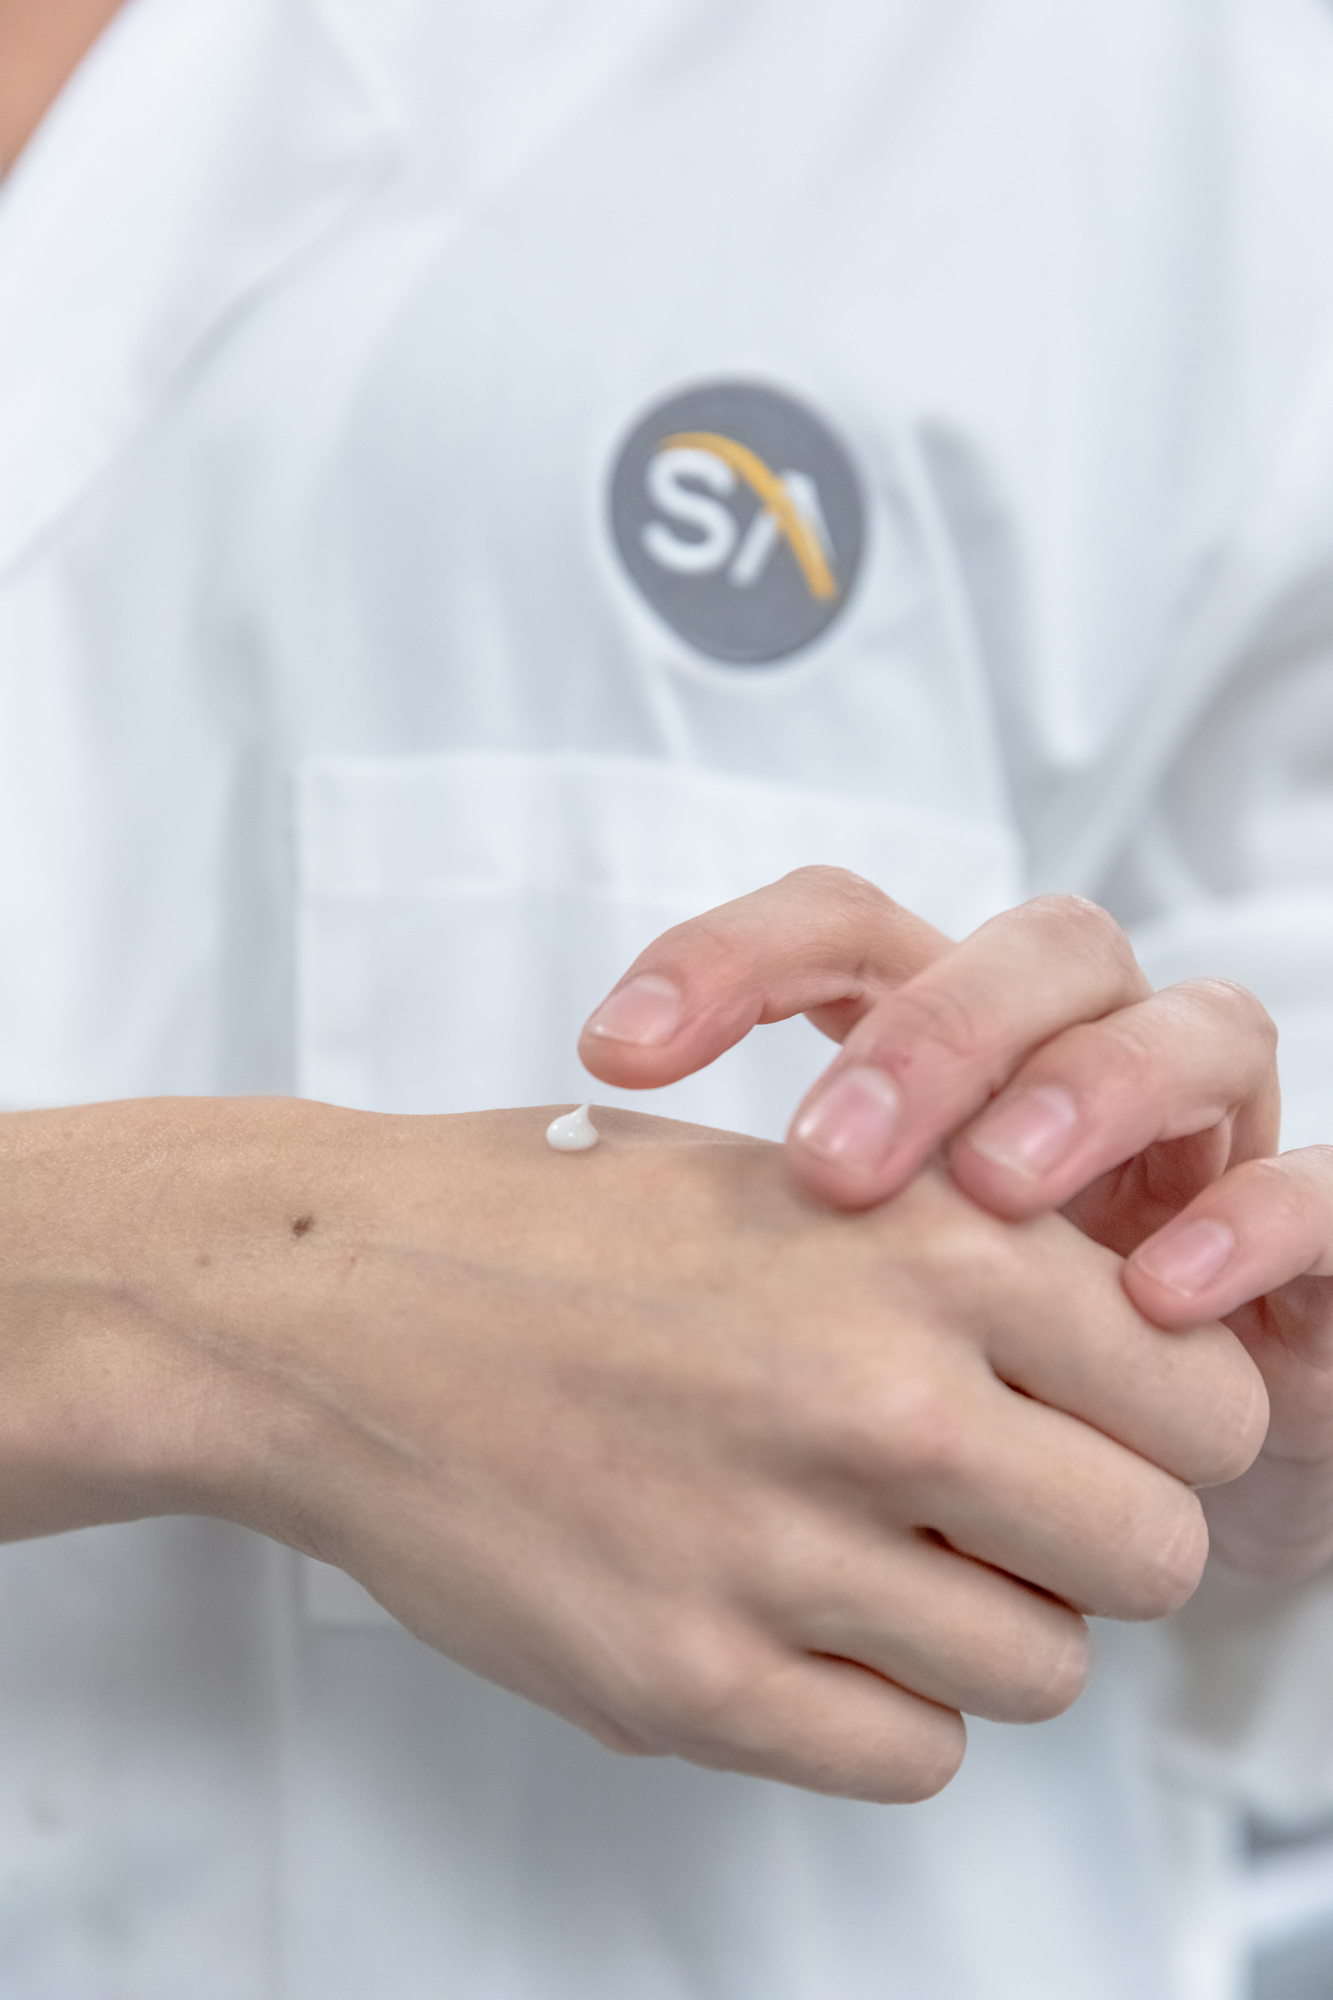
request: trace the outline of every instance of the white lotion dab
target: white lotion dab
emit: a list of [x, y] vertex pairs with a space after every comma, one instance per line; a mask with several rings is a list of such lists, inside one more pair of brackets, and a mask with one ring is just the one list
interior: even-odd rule
[[587, 1150], [599, 1142], [599, 1133], [589, 1120], [590, 1105], [584, 1104], [573, 1111], [556, 1118], [546, 1130], [547, 1143], [556, 1150], [567, 1151]]

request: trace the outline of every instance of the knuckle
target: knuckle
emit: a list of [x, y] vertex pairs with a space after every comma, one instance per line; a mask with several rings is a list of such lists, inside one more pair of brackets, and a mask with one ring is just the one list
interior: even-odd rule
[[1011, 1224], [985, 1212], [952, 1188], [945, 1188], [946, 1204], [937, 1204], [925, 1217], [928, 1233], [918, 1252], [939, 1296], [949, 1301], [953, 1320], [975, 1334], [994, 1324], [997, 1312], [1007, 1316], [1014, 1308], [1029, 1309], [1034, 1296], [1041, 1296], [1049, 1284], [1049, 1245], [1046, 1238], [1020, 1232]]
[[1246, 1032], [1263, 1040], [1271, 1051], [1277, 1050], [1278, 1029], [1271, 1016], [1256, 995], [1239, 983], [1224, 976], [1209, 975], [1185, 982], [1182, 990], [1198, 993], [1214, 1009], [1221, 1012], [1229, 1023], [1238, 1023]]
[[858, 972], [890, 917], [901, 914], [900, 907], [872, 883], [844, 867], [811, 863], [752, 893], [699, 914], [665, 932], [653, 945], [648, 965], [636, 960], [634, 970], [673, 969], [679, 961], [705, 987], [711, 982], [727, 987], [752, 984], [758, 969], [777, 959], [790, 960], [793, 942], [799, 947], [797, 956], [824, 958], [841, 973]]
[[1030, 899], [1024, 907], [1029, 916], [1058, 931], [1063, 938], [1075, 937], [1085, 942], [1091, 948], [1109, 953], [1120, 959], [1132, 956], [1127, 938], [1122, 928], [1105, 908], [1080, 895], [1048, 893]]
[[1313, 1209], [1320, 1225], [1321, 1237], [1328, 1227], [1328, 1206], [1333, 1193], [1333, 1144], [1323, 1143], [1290, 1151], [1275, 1162], [1289, 1181], [1298, 1182], [1303, 1190], [1305, 1209]]
[[707, 911], [666, 933], [658, 945], [665, 947], [688, 944], [692, 956], [715, 977], [733, 969], [748, 968], [753, 954], [747, 940], [737, 930], [730, 905], [722, 905], [713, 910]]
[[782, 879], [784, 883], [799, 883], [803, 897], [812, 903], [817, 913], [814, 934], [821, 950], [841, 973], [859, 981], [865, 974], [900, 907], [872, 882], [842, 867], [813, 863]]
[[1216, 1394], [1208, 1462], [1196, 1471], [1196, 1484], [1225, 1484], [1242, 1475], [1255, 1460], [1263, 1444], [1269, 1421], [1268, 1394], [1260, 1371], [1244, 1348], [1233, 1340], [1225, 1351], [1227, 1364]]
[[877, 918], [895, 906], [887, 895], [869, 880], [843, 867], [826, 864], [806, 864], [780, 879], [782, 885], [790, 885], [817, 899], [826, 911], [859, 919]]
[[663, 975], [695, 991], [740, 989], [747, 992], [756, 983], [756, 955], [754, 943], [736, 919], [734, 903], [710, 909], [666, 930], [629, 967], [621, 983], [643, 974]]
[[956, 1399], [948, 1394], [942, 1382], [923, 1375], [903, 1376], [861, 1395], [849, 1395], [842, 1404], [834, 1434], [835, 1453], [844, 1473], [873, 1484], [884, 1481], [939, 1482], [956, 1475], [964, 1455], [964, 1423]]
[[1091, 1643], [1087, 1626], [1075, 1613], [1066, 1613], [1059, 1634], [1043, 1634], [1041, 1640], [1033, 1645], [1014, 1673], [1012, 1697], [1004, 1719], [1020, 1723], [1034, 1723], [1050, 1720], [1067, 1711], [1084, 1691], [1091, 1671]]
[[905, 988], [894, 997], [889, 1021], [885, 1023], [892, 1036], [892, 1046], [885, 1045], [883, 1053], [888, 1068], [899, 1070], [903, 1067], [902, 1052], [904, 1045], [918, 1042], [931, 1045], [961, 1064], [975, 1062], [985, 1047], [985, 1027], [962, 997], [945, 984], [925, 984]]
[[920, 1803], [939, 1795], [958, 1773], [966, 1753], [966, 1734], [957, 1717], [941, 1715], [937, 1726], [919, 1729], [911, 1746], [900, 1751], [892, 1787], [885, 1793], [893, 1802], [908, 1804]]
[[669, 1643], [655, 1648], [640, 1675], [628, 1721], [631, 1729], [652, 1744], [675, 1750], [725, 1742], [731, 1734], [730, 1721], [747, 1707], [747, 1695], [755, 1680], [751, 1649], [736, 1635], [723, 1632], [716, 1623], [682, 1621], [673, 1628]]
[[1085, 1690], [1092, 1670], [1092, 1648], [1088, 1630], [1081, 1618], [1063, 1644], [1053, 1652], [1033, 1706], [1033, 1720], [1049, 1720], [1067, 1711]]
[[1200, 1501], [1187, 1487], [1179, 1486], [1169, 1510], [1158, 1507], [1140, 1540], [1140, 1552], [1126, 1579], [1119, 1617], [1136, 1621], [1153, 1621], [1179, 1609], [1195, 1591], [1203, 1573], [1209, 1547], [1207, 1526]]
[[1292, 1173], [1292, 1155], [1262, 1157], [1241, 1163], [1233, 1172], [1233, 1184], [1242, 1189], [1243, 1205], [1261, 1206], [1266, 1216], [1278, 1218], [1298, 1215], [1303, 1211], [1306, 1191], [1297, 1173]]
[[1033, 899], [1023, 907], [1042, 927], [1053, 932], [1063, 951], [1076, 950], [1116, 975], [1126, 991], [1139, 997], [1150, 989], [1123, 928], [1103, 907], [1081, 896], [1048, 894]]
[[1093, 1083], [1110, 1099], [1122, 1100], [1128, 1093], [1135, 1101], [1159, 1090], [1163, 1079], [1163, 1051], [1153, 1041], [1149, 1024], [1135, 1013], [1112, 1015], [1074, 1030], [1069, 1037], [1074, 1053], [1081, 1057]]

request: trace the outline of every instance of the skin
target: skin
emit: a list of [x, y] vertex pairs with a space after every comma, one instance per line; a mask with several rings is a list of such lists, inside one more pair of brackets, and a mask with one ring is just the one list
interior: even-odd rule
[[121, 6], [123, 0], [0, 0], [0, 174], [6, 172], [16, 161], [72, 73]]
[[580, 1049], [593, 1074], [628, 1087], [660, 1084], [702, 1066], [758, 1024], [803, 1012], [843, 1048], [795, 1114], [786, 1151], [796, 1183], [833, 1206], [852, 1211], [893, 1197], [944, 1148], [954, 1184], [994, 1214], [1022, 1221], [1060, 1209], [1094, 1239], [1124, 1255], [1123, 1288], [1141, 1312], [1163, 1329], [1183, 1329], [1205, 1316], [1224, 1319], [1257, 1362], [1273, 1412], [1263, 1451], [1247, 1476], [1206, 1498], [1216, 1548], [1238, 1570], [1300, 1581], [1333, 1561], [1333, 1147], [1277, 1155], [1279, 1112], [1275, 1027], [1254, 997], [1226, 980], [1196, 980], [1153, 995], [1123, 934], [1106, 913], [1076, 898], [1044, 897], [995, 919], [956, 947], [855, 875], [812, 868], [667, 933], [642, 954], [585, 1029]]
[[1180, 1605], [1199, 1580], [1208, 1541], [1195, 1486], [1235, 1477], [1259, 1449], [1267, 1411], [1258, 1375], [1239, 1344], [1216, 1324], [1165, 1335], [1125, 1298], [1118, 1259], [1054, 1215], [1015, 1225], [990, 1216], [931, 1168], [882, 1208], [844, 1215], [794, 1186], [780, 1147], [629, 1113], [602, 1112], [603, 1142], [589, 1154], [557, 1155], [542, 1139], [553, 1108], [441, 1118], [382, 1117], [287, 1101], [168, 1100], [11, 1115], [0, 1122], [0, 1531], [10, 1537], [165, 1511], [222, 1514], [346, 1568], [423, 1639], [626, 1751], [679, 1756], [862, 1798], [910, 1801], [945, 1784], [964, 1752], [963, 1710], [1014, 1721], [1049, 1717], [1077, 1696], [1087, 1668], [1086, 1612], [1145, 1619]]
[[[606, 1112], [602, 1147], [573, 1164], [540, 1144], [549, 1109], [462, 1119], [377, 1119], [306, 1104], [207, 1102], [101, 1106], [0, 1120], [5, 1227], [0, 1243], [0, 1532], [11, 1537], [172, 1510], [222, 1514], [345, 1566], [425, 1639], [627, 1751], [678, 1755], [868, 1799], [918, 1799], [947, 1783], [963, 1752], [962, 1710], [1022, 1721], [1056, 1713], [1079, 1692], [1088, 1658], [1082, 1612], [1155, 1617], [1190, 1593], [1207, 1541], [1193, 1486], [1233, 1478], [1253, 1457], [1264, 1428], [1264, 1392], [1240, 1349], [1215, 1325], [1167, 1338], [1128, 1303], [1117, 1258], [1055, 1216], [1000, 1223], [929, 1164], [874, 1213], [838, 1214], [891, 1192], [840, 1187], [794, 1147], [795, 1184], [774, 1147]], [[109, 0], [0, 0], [0, 170], [10, 167], [117, 6]], [[859, 988], [813, 1004], [816, 1018], [841, 1033], [857, 1018]], [[601, 1060], [624, 1053], [593, 1036]]]

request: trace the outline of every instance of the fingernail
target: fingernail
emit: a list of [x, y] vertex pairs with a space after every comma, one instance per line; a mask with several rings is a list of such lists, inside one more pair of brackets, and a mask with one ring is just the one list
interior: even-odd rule
[[888, 1151], [899, 1119], [900, 1101], [894, 1085], [881, 1071], [858, 1066], [838, 1073], [794, 1126], [794, 1135], [807, 1149], [825, 1159], [863, 1170], [875, 1166]]
[[670, 1040], [679, 1024], [683, 1008], [682, 995], [671, 981], [656, 975], [638, 975], [611, 994], [589, 1019], [584, 1032], [603, 1038], [646, 1047], [660, 1045]]
[[1231, 1228], [1216, 1221], [1201, 1219], [1175, 1227], [1170, 1226], [1135, 1253], [1132, 1262], [1158, 1282], [1186, 1297], [1195, 1295], [1220, 1274], [1235, 1252], [1236, 1240]]
[[1026, 1091], [982, 1120], [967, 1133], [967, 1143], [976, 1151], [997, 1164], [1032, 1178], [1049, 1171], [1065, 1154], [1073, 1138], [1078, 1119], [1077, 1108], [1069, 1093], [1056, 1086], [1038, 1086]]

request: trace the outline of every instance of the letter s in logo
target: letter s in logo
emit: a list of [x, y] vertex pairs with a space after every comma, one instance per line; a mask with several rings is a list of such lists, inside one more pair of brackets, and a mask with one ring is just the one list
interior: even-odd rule
[[642, 545], [660, 566], [678, 575], [699, 575], [719, 570], [730, 558], [738, 537], [737, 522], [728, 508], [694, 488], [707, 485], [717, 495], [733, 493], [737, 480], [732, 469], [711, 451], [686, 447], [661, 450], [650, 459], [645, 477], [648, 494], [660, 513], [698, 531], [698, 539], [683, 539], [656, 518], [644, 524], [641, 534]]

